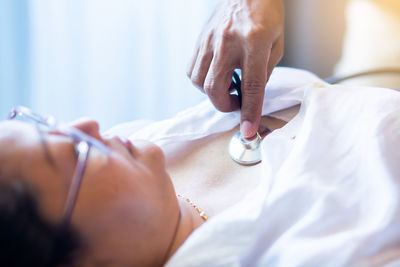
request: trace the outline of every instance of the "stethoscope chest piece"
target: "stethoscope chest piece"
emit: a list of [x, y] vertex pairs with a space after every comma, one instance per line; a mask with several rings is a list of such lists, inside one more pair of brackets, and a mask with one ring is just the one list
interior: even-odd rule
[[229, 153], [233, 160], [240, 164], [245, 165], [254, 165], [261, 162], [261, 153], [260, 149], [261, 137], [258, 133], [255, 137], [250, 140], [245, 138], [241, 134], [239, 130], [231, 139], [228, 147]]

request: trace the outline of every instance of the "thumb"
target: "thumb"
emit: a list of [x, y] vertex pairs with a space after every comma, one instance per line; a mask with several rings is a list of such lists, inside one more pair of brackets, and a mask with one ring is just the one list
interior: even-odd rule
[[262, 59], [257, 59], [253, 61], [247, 60], [246, 61], [243, 68], [242, 83], [242, 97], [241, 120], [241, 125], [240, 129], [242, 136], [246, 138], [250, 138], [256, 135], [259, 125], [261, 117], [262, 108], [264, 96], [265, 86], [267, 79], [267, 64], [268, 60]]

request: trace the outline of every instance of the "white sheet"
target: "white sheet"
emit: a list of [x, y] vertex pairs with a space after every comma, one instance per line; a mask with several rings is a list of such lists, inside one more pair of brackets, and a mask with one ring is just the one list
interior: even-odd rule
[[[207, 99], [198, 105], [183, 111], [171, 119], [155, 122], [147, 120], [135, 121], [118, 125], [107, 131], [103, 134], [117, 135], [132, 139], [144, 139], [152, 141], [164, 149], [172, 143], [179, 143], [201, 138], [215, 133], [227, 131], [238, 125], [240, 118], [240, 112], [222, 113], [217, 111]], [[323, 84], [323, 81], [316, 77], [315, 75], [305, 71], [288, 68], [275, 68], [271, 76], [264, 96], [263, 115], [299, 104], [303, 98], [304, 90], [303, 86], [313, 84], [317, 86]]]
[[[400, 148], [400, 93], [387, 89], [379, 88], [332, 86], [326, 84], [307, 72], [289, 69], [276, 69], [267, 88], [263, 112], [265, 114], [303, 102], [299, 114], [284, 127], [267, 136], [262, 143], [263, 153], [263, 178], [255, 191], [235, 206], [212, 218], [192, 234], [169, 262], [167, 266], [332, 266], [400, 264]], [[170, 120], [153, 123], [147, 123], [145, 127], [130, 133], [128, 123], [109, 132], [115, 134], [119, 132], [132, 139], [141, 138], [149, 139], [160, 145], [168, 155], [180, 144], [188, 145], [187, 141], [230, 129], [239, 123], [239, 113], [224, 114], [214, 110], [209, 102], [205, 102]]]

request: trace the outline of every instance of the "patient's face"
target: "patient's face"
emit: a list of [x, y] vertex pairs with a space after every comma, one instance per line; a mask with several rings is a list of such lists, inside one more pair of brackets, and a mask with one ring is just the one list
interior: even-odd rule
[[[91, 121], [82, 121], [73, 126], [103, 142], [111, 151], [109, 155], [95, 149], [91, 151], [72, 218], [72, 223], [83, 237], [87, 247], [87, 258], [98, 263], [114, 263], [127, 264], [134, 258], [146, 257], [146, 252], [155, 255], [164, 253], [169, 243], [178, 215], [178, 206], [171, 181], [165, 170], [165, 162], [163, 152], [153, 144], [138, 142], [133, 145], [116, 138], [104, 138], [100, 136], [97, 123]], [[33, 125], [12, 121], [0, 122], [0, 171], [4, 172], [14, 179], [22, 179], [32, 185], [41, 211], [47, 219], [56, 222], [61, 221], [67, 194], [77, 160], [73, 145], [69, 138], [52, 133], [44, 133], [40, 135], [38, 129]]]

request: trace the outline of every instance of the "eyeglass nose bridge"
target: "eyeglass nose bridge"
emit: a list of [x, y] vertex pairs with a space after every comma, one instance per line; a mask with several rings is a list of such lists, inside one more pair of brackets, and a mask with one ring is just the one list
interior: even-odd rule
[[8, 115], [7, 119], [12, 120], [10, 119], [14, 119], [17, 115], [17, 112], [13, 109]]

